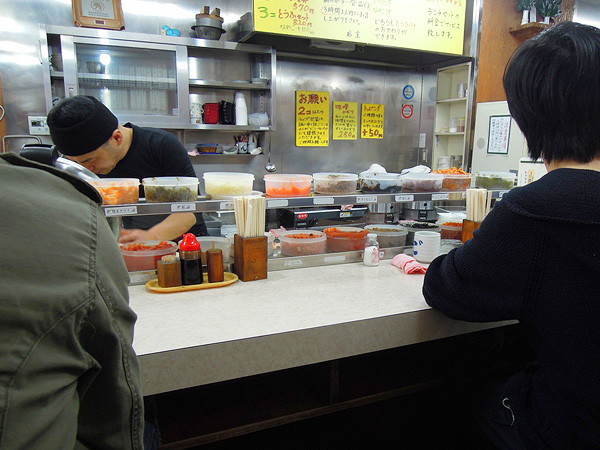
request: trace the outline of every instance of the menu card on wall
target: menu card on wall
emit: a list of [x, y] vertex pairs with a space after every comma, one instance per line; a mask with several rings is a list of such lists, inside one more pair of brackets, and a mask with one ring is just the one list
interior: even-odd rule
[[384, 104], [362, 104], [361, 121], [361, 137], [367, 139], [383, 139], [384, 123]]
[[510, 130], [511, 124], [511, 115], [503, 115], [501, 116], [490, 116], [489, 123], [489, 130], [487, 154], [508, 154]]
[[333, 101], [333, 123], [332, 140], [357, 140], [358, 115], [358, 102], [349, 102]]
[[329, 92], [309, 91], [296, 91], [296, 146], [329, 146], [329, 127], [330, 101]]
[[337, 40], [365, 44], [397, 47], [462, 55], [463, 49], [465, 16], [467, 0], [382, 0], [362, 1], [340, 0], [254, 0], [254, 23], [255, 31], [306, 37]]

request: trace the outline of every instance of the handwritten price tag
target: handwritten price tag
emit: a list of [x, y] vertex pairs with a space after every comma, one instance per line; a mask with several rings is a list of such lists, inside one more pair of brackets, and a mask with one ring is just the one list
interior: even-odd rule
[[447, 193], [435, 193], [431, 195], [431, 199], [432, 201], [439, 200], [445, 200], [449, 199], [449, 194]]
[[221, 202], [220, 205], [220, 210], [234, 210], [234, 203], [232, 202]]
[[284, 262], [284, 266], [287, 267], [293, 267], [302, 266], [303, 264], [302, 260], [296, 259], [292, 259], [294, 260], [287, 260]]
[[396, 195], [395, 197], [395, 201], [398, 202], [410, 202], [414, 201], [414, 195]]
[[105, 210], [105, 214], [107, 217], [114, 216], [133, 215], [137, 214], [137, 206], [126, 206], [124, 207], [106, 208]]
[[195, 203], [173, 203], [175, 204], [171, 204], [171, 212], [191, 212], [195, 211]]
[[359, 203], [376, 203], [377, 201], [377, 196], [363, 196], [361, 195], [356, 197], [356, 202]]

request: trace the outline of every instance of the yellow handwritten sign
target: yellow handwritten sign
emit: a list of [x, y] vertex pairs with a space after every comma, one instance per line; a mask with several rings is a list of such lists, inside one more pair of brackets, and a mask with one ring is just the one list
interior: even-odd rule
[[362, 104], [361, 116], [361, 137], [367, 139], [383, 139], [384, 123], [384, 104]]
[[354, 102], [345, 102], [333, 101], [333, 123], [332, 140], [357, 140], [358, 116], [358, 103]]
[[459, 55], [463, 53], [466, 7], [467, 0], [388, 0], [356, 1], [306, 0], [254, 0], [254, 21], [255, 31], [296, 36], [330, 39], [357, 43], [414, 49]]
[[296, 91], [296, 146], [329, 146], [329, 128], [330, 98], [328, 92], [308, 91]]

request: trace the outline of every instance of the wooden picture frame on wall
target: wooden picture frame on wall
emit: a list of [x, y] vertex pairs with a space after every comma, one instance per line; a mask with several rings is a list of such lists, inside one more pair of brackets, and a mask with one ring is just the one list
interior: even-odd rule
[[87, 27], [120, 30], [124, 29], [124, 21], [121, 0], [72, 0], [72, 8], [75, 25], [79, 27]]

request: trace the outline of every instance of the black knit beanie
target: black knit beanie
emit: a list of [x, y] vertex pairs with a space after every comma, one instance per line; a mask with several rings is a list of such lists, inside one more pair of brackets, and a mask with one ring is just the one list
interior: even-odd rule
[[[75, 96], [61, 101], [49, 112], [47, 120], [52, 140], [58, 151], [66, 156], [77, 156], [94, 151], [108, 141], [112, 134], [118, 127], [118, 119], [105, 105], [92, 96]], [[83, 113], [78, 115], [76, 111], [83, 104]], [[89, 104], [84, 98], [92, 100], [94, 105]]]

